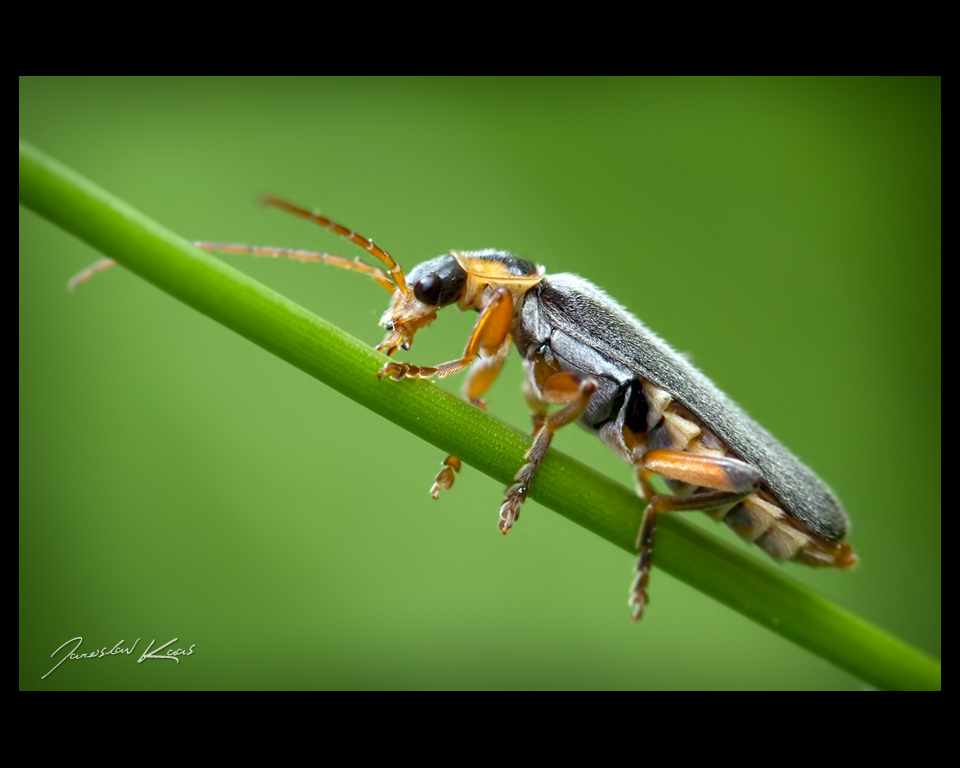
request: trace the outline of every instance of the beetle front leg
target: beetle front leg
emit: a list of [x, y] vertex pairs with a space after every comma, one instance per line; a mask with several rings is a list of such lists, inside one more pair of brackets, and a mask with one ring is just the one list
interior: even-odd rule
[[[538, 467], [545, 455], [555, 432], [562, 427], [575, 421], [584, 413], [597, 387], [596, 381], [590, 376], [573, 372], [558, 372], [548, 377], [541, 386], [541, 398], [545, 403], [566, 406], [553, 413], [542, 417], [542, 423], [537, 431], [532, 445], [525, 455], [527, 462], [516, 474], [514, 484], [507, 488], [504, 501], [501, 507], [499, 527], [502, 533], [507, 534], [519, 516], [521, 505], [525, 499]], [[541, 418], [539, 413], [534, 415], [535, 423]]]
[[[493, 382], [501, 370], [511, 343], [510, 328], [514, 307], [512, 295], [506, 288], [500, 287], [494, 291], [477, 322], [461, 358], [435, 367], [423, 367], [405, 363], [389, 362], [378, 372], [378, 379], [387, 376], [395, 380], [411, 377], [445, 376], [459, 371], [474, 363], [464, 387], [464, 394], [470, 402], [485, 410], [485, 404], [480, 398]], [[453, 454], [447, 456], [431, 487], [430, 496], [437, 500], [440, 491], [451, 487], [463, 463]]]
[[[707, 511], [729, 506], [741, 500], [760, 486], [761, 474], [755, 467], [737, 459], [694, 454], [673, 450], [652, 450], [645, 453], [638, 462], [638, 481], [649, 503], [644, 511], [636, 543], [639, 554], [635, 568], [636, 576], [631, 586], [629, 603], [634, 621], [639, 620], [649, 600], [647, 592], [657, 517], [660, 513], [675, 511]], [[654, 474], [709, 490], [682, 497], [655, 495], [649, 481]]]
[[386, 376], [395, 380], [406, 378], [424, 378], [436, 375], [443, 377], [460, 371], [469, 366], [482, 351], [489, 356], [495, 356], [501, 347], [509, 338], [510, 325], [513, 316], [514, 304], [512, 296], [506, 288], [499, 287], [493, 293], [476, 324], [461, 358], [433, 367], [426, 367], [405, 363], [389, 362], [377, 373], [378, 379]]

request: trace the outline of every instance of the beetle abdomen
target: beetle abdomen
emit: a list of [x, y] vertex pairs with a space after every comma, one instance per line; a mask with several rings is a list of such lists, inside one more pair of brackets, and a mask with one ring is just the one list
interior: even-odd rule
[[[764, 479], [762, 487], [737, 503], [705, 512], [714, 519], [722, 521], [744, 540], [757, 545], [776, 561], [795, 560], [816, 566], [848, 567], [857, 561], [849, 545], [828, 540], [805, 527], [784, 509], [771, 492]], [[705, 426], [687, 408], [673, 400], [671, 394], [644, 380], [642, 388], [648, 407], [648, 421], [647, 448], [678, 450], [700, 455], [720, 457], [731, 455], [729, 448], [713, 431]], [[668, 485], [681, 495], [697, 492], [696, 488], [668, 481]]]

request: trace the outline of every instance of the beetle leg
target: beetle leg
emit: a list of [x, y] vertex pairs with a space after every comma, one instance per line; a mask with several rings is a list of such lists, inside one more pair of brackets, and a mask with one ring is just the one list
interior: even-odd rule
[[640, 459], [643, 468], [666, 479], [675, 480], [715, 491], [723, 491], [735, 493], [745, 493], [756, 489], [761, 479], [761, 472], [751, 465], [736, 458], [697, 454], [681, 451], [661, 449], [647, 451]]
[[496, 289], [477, 322], [461, 358], [435, 367], [424, 367], [405, 363], [389, 362], [377, 373], [379, 379], [385, 376], [397, 380], [405, 378], [429, 377], [435, 375], [442, 377], [461, 371], [472, 363], [481, 351], [488, 356], [495, 356], [509, 336], [514, 309], [513, 299], [509, 290], [501, 286]]
[[[527, 404], [532, 413], [532, 428], [531, 435], [536, 439], [543, 427], [548, 413], [548, 403], [542, 399], [534, 386], [528, 380], [524, 382], [523, 393]], [[501, 529], [505, 535], [519, 516], [519, 505], [524, 499], [520, 499], [510, 524], [504, 529], [503, 507], [501, 509]], [[526, 455], [527, 460], [531, 456], [532, 448]], [[509, 497], [511, 488], [506, 492]], [[522, 489], [525, 498], [526, 489]], [[520, 473], [514, 478], [519, 479]], [[506, 506], [506, 500], [503, 506]], [[526, 469], [526, 464], [523, 469]]]
[[535, 387], [528, 380], [524, 382], [523, 393], [526, 402], [531, 412], [532, 422], [532, 435], [534, 438], [542, 427], [548, 411], [547, 404], [539, 395]]
[[[485, 401], [480, 398], [496, 379], [502, 369], [511, 345], [509, 334], [502, 342], [500, 347], [492, 357], [479, 357], [471, 368], [463, 388], [463, 394], [467, 400], [483, 410], [487, 408]], [[455, 474], [460, 471], [462, 463], [455, 455], [450, 455], [443, 461], [441, 470], [437, 475], [430, 492], [432, 498], [437, 499], [441, 490], [450, 489], [455, 479]]]
[[446, 490], [452, 487], [455, 479], [455, 473], [458, 473], [462, 467], [462, 463], [459, 458], [451, 454], [446, 457], [442, 463], [442, 469], [436, 476], [431, 488], [430, 493], [431, 498], [435, 500], [438, 498], [441, 490]]
[[[636, 576], [631, 586], [629, 603], [634, 621], [639, 620], [649, 599], [647, 593], [657, 516], [663, 512], [696, 510], [703, 511], [727, 507], [741, 500], [759, 487], [761, 474], [755, 467], [737, 459], [658, 449], [646, 452], [639, 460], [638, 480], [649, 503], [644, 512], [636, 543], [639, 552], [636, 568]], [[654, 474], [669, 479], [708, 489], [685, 497], [655, 495], [649, 481]]]
[[516, 474], [514, 484], [507, 488], [504, 502], [501, 507], [499, 529], [506, 535], [519, 516], [520, 507], [534, 478], [538, 466], [544, 457], [554, 434], [560, 428], [577, 420], [586, 409], [597, 385], [592, 377], [572, 372], [557, 372], [548, 377], [541, 386], [541, 399], [546, 403], [566, 406], [551, 414], [545, 415], [535, 414], [534, 423], [542, 419], [531, 447], [525, 455], [527, 462]]

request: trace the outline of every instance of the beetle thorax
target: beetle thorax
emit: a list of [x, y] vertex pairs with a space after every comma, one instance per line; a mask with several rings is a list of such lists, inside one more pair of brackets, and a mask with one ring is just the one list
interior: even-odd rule
[[479, 251], [457, 251], [451, 252], [468, 277], [458, 303], [461, 310], [473, 309], [481, 312], [491, 293], [497, 287], [506, 287], [511, 293], [516, 307], [521, 307], [523, 296], [543, 279], [544, 269], [511, 253], [492, 249], [484, 249]]

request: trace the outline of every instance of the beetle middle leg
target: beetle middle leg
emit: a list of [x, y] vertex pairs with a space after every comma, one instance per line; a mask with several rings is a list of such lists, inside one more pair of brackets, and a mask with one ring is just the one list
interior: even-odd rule
[[[737, 503], [759, 487], [762, 473], [751, 465], [734, 458], [692, 454], [684, 451], [658, 449], [645, 452], [637, 463], [639, 483], [649, 502], [644, 512], [636, 543], [639, 552], [636, 568], [636, 577], [631, 585], [629, 602], [634, 620], [638, 620], [649, 600], [646, 589], [648, 585], [657, 516], [663, 512], [719, 509]], [[671, 496], [655, 494], [649, 482], [654, 474], [703, 489], [688, 496]]]
[[[492, 357], [481, 357], [476, 360], [471, 368], [463, 388], [463, 395], [469, 402], [486, 411], [486, 402], [480, 398], [496, 379], [502, 369], [511, 345], [508, 335]], [[462, 464], [459, 458], [451, 454], [444, 459], [441, 470], [437, 475], [431, 488], [430, 494], [433, 499], [437, 499], [441, 490], [450, 489], [455, 479], [455, 473], [459, 472]]]
[[520, 507], [525, 499], [538, 467], [545, 455], [555, 432], [562, 427], [575, 421], [584, 413], [597, 387], [596, 381], [588, 375], [572, 372], [557, 372], [546, 378], [540, 386], [540, 398], [544, 403], [566, 406], [553, 413], [544, 415], [537, 410], [534, 416], [535, 426], [539, 423], [532, 446], [525, 455], [527, 462], [516, 474], [514, 484], [507, 488], [504, 501], [501, 507], [499, 529], [506, 535], [519, 516]]

